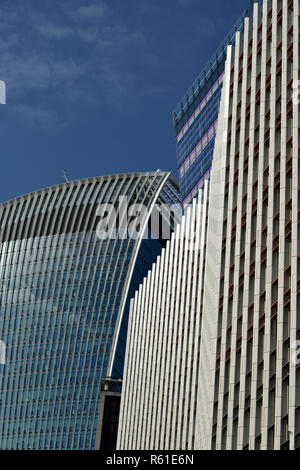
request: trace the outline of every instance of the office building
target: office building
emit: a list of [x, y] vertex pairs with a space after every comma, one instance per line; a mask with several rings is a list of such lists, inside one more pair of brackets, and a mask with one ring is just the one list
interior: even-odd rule
[[100, 448], [99, 450], [108, 452], [116, 449], [118, 429], [120, 405], [122, 384], [122, 379], [104, 378], [101, 382], [101, 392], [99, 414], [99, 424], [97, 432], [97, 442], [100, 442]]
[[[99, 414], [101, 395], [101, 380], [107, 377], [114, 379], [122, 378], [129, 305], [129, 301], [164, 245], [161, 240], [148, 238], [148, 221], [155, 204], [179, 203], [176, 180], [168, 172], [155, 172], [119, 175], [87, 179], [63, 184], [20, 197], [0, 205], [0, 317], [1, 351], [0, 378], [0, 449], [100, 449]], [[99, 229], [99, 207], [117, 207], [120, 196], [127, 197], [131, 204], [142, 204], [147, 209], [140, 221], [139, 235], [135, 238], [126, 236], [102, 238]]]
[[197, 428], [197, 449], [284, 450], [300, 448], [300, 370], [297, 357], [297, 342], [300, 338], [299, 267], [299, 23], [299, 0], [264, 0], [261, 5], [254, 3], [253, 20], [245, 19], [244, 34], [237, 33], [235, 47], [228, 50], [217, 136], [211, 178], [201, 343]]
[[227, 45], [234, 44], [236, 31], [242, 31], [244, 26], [244, 19], [250, 10], [246, 10], [240, 17], [199, 75], [175, 109], [173, 113], [173, 118], [176, 141], [177, 165], [179, 184], [182, 203], [190, 204], [194, 197], [198, 196], [199, 189], [203, 188], [205, 179], [209, 178], [214, 149], [224, 72], [227, 49]]
[[[202, 220], [203, 251], [198, 260], [192, 254], [191, 267], [200, 273], [188, 278], [189, 261], [179, 247], [187, 242], [187, 220], [193, 212], [188, 212], [177, 231], [180, 242], [171, 240], [132, 301], [129, 346], [127, 351], [118, 446], [122, 449], [151, 449], [281, 450], [300, 449], [300, 415], [299, 230], [299, 107], [300, 100], [299, 53], [299, 0], [265, 0], [254, 3], [252, 17], [245, 17], [243, 26], [237, 31], [233, 44], [228, 47], [210, 180], [207, 228]], [[201, 305], [195, 309], [194, 291]], [[190, 419], [196, 409], [196, 420]], [[206, 204], [201, 191], [201, 202]], [[201, 222], [196, 215], [194, 223]]]
[[198, 200], [194, 199], [193, 205], [189, 208], [156, 262], [131, 301], [128, 340], [127, 344], [117, 448], [124, 450], [138, 450], [193, 449], [195, 445], [195, 434], [198, 388], [198, 375], [201, 329], [202, 302], [205, 258], [206, 222], [208, 202], [208, 181], [200, 194]]
[[[234, 43], [236, 31], [244, 28], [245, 11], [221, 46], [188, 92], [186, 101], [182, 101], [173, 114], [177, 146], [178, 168], [182, 202], [186, 204], [193, 202], [192, 207], [188, 208], [181, 224], [138, 291], [130, 309], [131, 321], [121, 404], [120, 425], [118, 439], [118, 449], [194, 449], [196, 439], [195, 433], [198, 389], [198, 375], [203, 297], [203, 287], [205, 272], [205, 252], [207, 223], [209, 176], [215, 140], [226, 55], [226, 47], [228, 43]], [[199, 244], [196, 251], [190, 251], [189, 237], [191, 230]], [[200, 200], [192, 199], [197, 196]]]

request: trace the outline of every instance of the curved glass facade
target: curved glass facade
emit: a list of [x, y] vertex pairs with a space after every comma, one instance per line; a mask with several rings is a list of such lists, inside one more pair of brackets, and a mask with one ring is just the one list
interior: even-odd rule
[[0, 205], [0, 339], [6, 347], [5, 364], [0, 365], [0, 449], [93, 449], [97, 446], [96, 439], [100, 394], [100, 380], [106, 376], [122, 377], [127, 325], [129, 299], [160, 252], [163, 244], [158, 240], [127, 239], [99, 240], [96, 233], [98, 204], [115, 203], [122, 194], [132, 201], [147, 205], [149, 215], [154, 202], [179, 203], [177, 184], [169, 173], [158, 172], [101, 177], [68, 183], [33, 193]]

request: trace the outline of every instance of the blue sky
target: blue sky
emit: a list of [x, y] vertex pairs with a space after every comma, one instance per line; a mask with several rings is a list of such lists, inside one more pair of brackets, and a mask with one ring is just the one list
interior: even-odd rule
[[7, 83], [7, 104], [0, 106], [1, 171], [0, 202], [45, 187], [63, 182], [61, 172], [65, 170], [70, 180], [113, 173], [162, 169], [176, 171], [175, 141], [172, 125], [172, 111], [249, 2], [244, 0], [78, 0], [0, 0], [0, 79]]

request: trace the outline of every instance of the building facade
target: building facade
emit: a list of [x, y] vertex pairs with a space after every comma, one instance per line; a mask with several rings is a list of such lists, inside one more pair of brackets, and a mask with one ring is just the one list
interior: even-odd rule
[[[299, 50], [299, 0], [264, 0], [253, 4], [253, 11], [244, 21], [227, 51], [208, 199], [200, 193], [209, 218], [198, 215], [197, 202], [190, 210], [140, 288], [131, 304], [130, 327], [117, 447], [121, 449], [286, 450], [300, 449], [300, 319], [299, 281], [300, 277], [299, 238], [299, 105], [300, 101]], [[196, 236], [201, 237], [203, 250], [199, 257], [183, 248], [189, 242], [192, 225], [197, 226]]]
[[124, 450], [136, 450], [193, 449], [195, 445], [195, 432], [198, 390], [199, 356], [200, 351], [202, 303], [205, 258], [206, 222], [208, 202], [208, 181], [200, 194], [198, 200], [194, 199], [193, 205], [189, 208], [156, 262], [131, 302], [128, 339], [127, 345], [117, 448]]
[[293, 450], [300, 447], [300, 369], [297, 354], [297, 342], [300, 338], [299, 255], [299, 18], [299, 0], [264, 0], [261, 6], [255, 2], [253, 20], [245, 19], [244, 34], [237, 33], [235, 47], [229, 48], [225, 74], [216, 145], [212, 167], [202, 325], [197, 426], [197, 447], [203, 449]]
[[[94, 449], [100, 447], [99, 422], [99, 411], [101, 392], [101, 380], [106, 377], [118, 378], [122, 376], [128, 316], [129, 300], [162, 248], [162, 241], [143, 238], [148, 229], [148, 220], [155, 203], [171, 204], [180, 202], [176, 182], [170, 173], [159, 172], [153, 173], [142, 173], [93, 178], [59, 185], [24, 196], [0, 205], [0, 322], [1, 344], [0, 385], [0, 449]], [[100, 239], [98, 231], [98, 209], [101, 204], [117, 205], [120, 196], [125, 196], [133, 203], [143, 204], [147, 209], [140, 223], [140, 234], [136, 239], [125, 237], [113, 239]]]
[[122, 379], [104, 378], [101, 383], [101, 392], [99, 414], [99, 423], [97, 433], [97, 438], [100, 443], [100, 447], [99, 450], [108, 452], [116, 449], [118, 429], [120, 406], [122, 383]]
[[182, 203], [189, 204], [198, 195], [199, 189], [203, 188], [205, 179], [209, 177], [213, 155], [223, 81], [226, 56], [228, 44], [234, 44], [236, 31], [242, 31], [244, 26], [244, 17], [250, 13], [247, 9], [237, 21], [208, 63], [173, 112], [173, 118], [176, 141], [177, 165], [179, 184]]

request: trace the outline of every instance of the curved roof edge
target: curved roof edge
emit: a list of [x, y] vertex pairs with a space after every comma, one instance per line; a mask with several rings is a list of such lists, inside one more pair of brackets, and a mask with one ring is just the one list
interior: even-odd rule
[[119, 173], [100, 176], [88, 177], [70, 181], [60, 183], [50, 186], [33, 191], [24, 194], [0, 203], [0, 207], [25, 198], [36, 195], [41, 194], [46, 191], [57, 189], [62, 187], [71, 186], [75, 184], [89, 182], [97, 180], [114, 178], [119, 177], [124, 177], [148, 176], [152, 175], [154, 176], [158, 174], [167, 175], [168, 173], [168, 178], [177, 186], [179, 191], [178, 180], [172, 172], [168, 171], [160, 170], [156, 170], [158, 171], [140, 172]]

